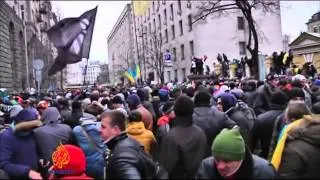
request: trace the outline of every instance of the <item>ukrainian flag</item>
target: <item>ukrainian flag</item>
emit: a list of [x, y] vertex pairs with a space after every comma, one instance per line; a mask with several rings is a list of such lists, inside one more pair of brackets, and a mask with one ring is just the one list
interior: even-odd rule
[[147, 9], [148, 8], [151, 1], [145, 1], [133, 0], [133, 6], [134, 14], [135, 16], [139, 16], [144, 15]]
[[127, 71], [124, 72], [124, 77], [125, 77], [132, 83], [136, 82], [135, 81], [131, 74]]
[[140, 78], [141, 77], [141, 73], [139, 65], [136, 64], [135, 70], [136, 76], [136, 78]]

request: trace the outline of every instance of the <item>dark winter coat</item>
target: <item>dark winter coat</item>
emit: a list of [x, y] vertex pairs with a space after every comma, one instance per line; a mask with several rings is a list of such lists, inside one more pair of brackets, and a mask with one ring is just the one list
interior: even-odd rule
[[[234, 179], [240, 179], [238, 178], [245, 179], [274, 179], [275, 175], [275, 171], [272, 165], [267, 161], [257, 156], [252, 154], [248, 151], [246, 151], [246, 155], [244, 160], [238, 171], [234, 176]], [[202, 161], [197, 172], [195, 176], [195, 179], [223, 179], [218, 172], [216, 168], [216, 166], [214, 162], [214, 156], [213, 158], [212, 156], [207, 158]]]
[[160, 163], [169, 174], [169, 179], [181, 178], [184, 179], [188, 178], [193, 177], [201, 161], [205, 156], [207, 144], [205, 133], [197, 126], [192, 124], [192, 117], [176, 117], [173, 121], [173, 126], [166, 137], [165, 137], [161, 146], [160, 155]]
[[143, 168], [142, 163], [139, 158], [138, 151], [144, 151], [142, 146], [135, 140], [129, 137], [126, 133], [122, 133], [112, 139], [105, 144], [111, 152], [110, 157], [107, 161], [106, 168], [106, 179], [141, 179], [142, 177], [141, 173], [139, 170]]
[[44, 118], [43, 120], [44, 126], [35, 129], [34, 131], [34, 135], [36, 139], [38, 149], [40, 158], [50, 161], [52, 161], [52, 154], [60, 144], [71, 144], [73, 141], [72, 130], [68, 125], [64, 124], [60, 124], [61, 121], [59, 112], [53, 107], [50, 107], [43, 112], [43, 116]]
[[253, 104], [253, 108], [256, 114], [257, 115], [258, 115], [269, 110], [270, 108], [271, 100], [271, 96], [274, 91], [275, 91], [275, 87], [274, 89], [271, 84], [265, 83], [264, 85], [259, 87], [257, 90], [257, 94], [255, 98], [255, 100]]
[[255, 99], [256, 99], [257, 95], [257, 91], [247, 91], [249, 92], [245, 92], [244, 95], [244, 100], [248, 105], [249, 107], [253, 108]]
[[206, 157], [210, 156], [211, 154], [210, 148], [214, 139], [219, 132], [224, 128], [230, 128], [234, 126], [236, 124], [232, 120], [225, 115], [225, 113], [219, 111], [215, 108], [207, 107], [196, 107], [194, 108], [193, 117], [193, 123], [202, 129], [206, 136], [207, 140], [207, 146]]
[[80, 124], [80, 122], [79, 121], [82, 116], [83, 116], [83, 112], [82, 109], [76, 109], [72, 110], [72, 112], [70, 118], [66, 120], [64, 120], [64, 123], [70, 126], [72, 130], [75, 126], [81, 125]]
[[261, 144], [261, 152], [260, 156], [265, 159], [267, 159], [269, 151], [270, 144], [274, 126], [274, 123], [276, 119], [283, 111], [285, 107], [286, 106], [282, 107], [275, 105], [271, 105], [271, 108], [274, 109], [261, 114], [257, 117], [257, 120], [254, 125], [253, 132], [254, 136], [253, 137], [253, 149], [255, 148], [258, 142], [259, 140]]
[[23, 179], [28, 179], [28, 174], [30, 170], [38, 170], [38, 161], [39, 157], [37, 151], [36, 144], [36, 140], [32, 131], [33, 128], [42, 123], [38, 120], [33, 120], [35, 121], [22, 122], [14, 127], [14, 131], [12, 127], [9, 128], [0, 135], [0, 169], [4, 170], [10, 178]]
[[290, 179], [294, 178], [301, 179], [305, 179], [312, 178], [319, 179], [320, 177], [319, 169], [320, 165], [320, 115], [314, 115], [312, 116], [304, 116], [304, 119], [311, 123], [308, 125], [302, 125], [292, 131], [288, 132], [288, 136], [285, 147], [282, 157], [281, 163], [278, 172], [280, 177], [283, 178]]

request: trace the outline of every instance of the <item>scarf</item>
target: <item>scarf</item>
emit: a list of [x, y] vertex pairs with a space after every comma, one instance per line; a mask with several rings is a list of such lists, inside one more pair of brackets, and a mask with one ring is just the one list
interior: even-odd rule
[[281, 163], [282, 157], [283, 152], [285, 147], [285, 143], [288, 136], [288, 133], [291, 129], [296, 127], [300, 125], [303, 121], [303, 119], [299, 119], [301, 120], [297, 120], [289, 124], [283, 128], [281, 134], [280, 134], [278, 142], [275, 150], [273, 154], [271, 162], [272, 164], [275, 168], [277, 171], [279, 168]]

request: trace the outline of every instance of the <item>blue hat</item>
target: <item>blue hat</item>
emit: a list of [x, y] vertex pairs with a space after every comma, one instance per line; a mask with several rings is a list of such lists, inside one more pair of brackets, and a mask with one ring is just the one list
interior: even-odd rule
[[20, 111], [13, 119], [15, 123], [16, 124], [22, 122], [30, 121], [35, 120], [39, 119], [38, 118], [36, 112], [31, 109], [24, 109]]
[[317, 86], [320, 86], [320, 79], [316, 79], [313, 84]]
[[132, 109], [136, 109], [139, 104], [141, 104], [141, 101], [138, 95], [136, 94], [130, 94], [127, 99], [127, 102], [131, 110]]

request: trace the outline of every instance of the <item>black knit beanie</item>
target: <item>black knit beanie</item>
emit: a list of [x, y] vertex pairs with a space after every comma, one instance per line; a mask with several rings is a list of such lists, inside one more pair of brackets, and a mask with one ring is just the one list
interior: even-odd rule
[[289, 98], [292, 99], [296, 97], [300, 97], [304, 99], [305, 99], [305, 95], [303, 90], [300, 88], [295, 87], [291, 89], [288, 93]]
[[271, 95], [271, 103], [279, 105], [285, 105], [287, 104], [289, 99], [287, 95], [283, 92], [281, 91], [277, 91]]
[[192, 116], [193, 112], [194, 105], [193, 101], [187, 96], [184, 95], [180, 96], [176, 99], [176, 100], [174, 108], [175, 114], [177, 116], [184, 116], [184, 117], [188, 116]]
[[210, 106], [210, 98], [211, 98], [210, 94], [204, 91], [201, 91], [197, 93], [194, 99], [194, 103], [195, 107], [208, 106]]

